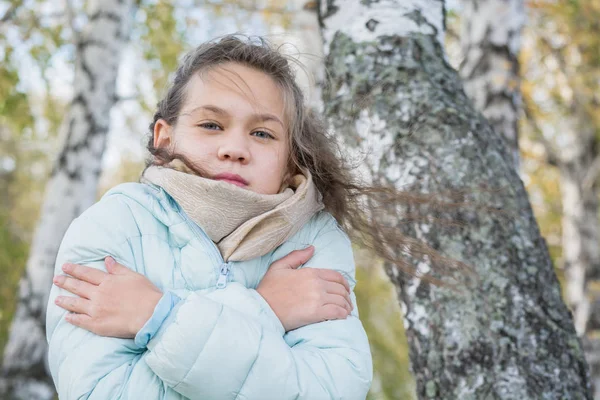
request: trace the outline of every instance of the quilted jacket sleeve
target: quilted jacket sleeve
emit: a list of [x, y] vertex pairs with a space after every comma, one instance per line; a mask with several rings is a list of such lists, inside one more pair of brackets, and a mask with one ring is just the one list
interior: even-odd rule
[[[177, 304], [163, 325], [148, 345], [150, 352], [145, 362], [164, 382], [178, 392], [192, 399], [308, 399], [312, 400], [343, 399], [365, 399], [372, 380], [372, 363], [367, 336], [358, 317], [354, 292], [351, 297], [355, 306], [353, 313], [345, 319], [321, 322], [296, 329], [284, 335], [242, 312], [210, 296], [194, 293]], [[354, 263], [350, 241], [330, 215], [314, 239], [315, 254], [304, 267], [332, 268], [339, 271], [347, 277], [353, 289], [355, 285]], [[259, 294], [238, 284], [230, 283], [227, 287], [232, 291], [227, 295], [229, 304], [254, 304], [257, 300], [265, 310], [269, 306]], [[217, 289], [212, 296], [226, 296]], [[271, 310], [270, 317], [277, 318]]]

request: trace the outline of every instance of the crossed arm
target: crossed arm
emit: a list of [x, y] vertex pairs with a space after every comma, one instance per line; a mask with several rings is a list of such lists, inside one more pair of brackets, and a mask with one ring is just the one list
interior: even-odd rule
[[[48, 309], [47, 331], [50, 348], [50, 367], [61, 399], [98, 398], [162, 398], [165, 394], [201, 399], [365, 399], [372, 377], [372, 363], [367, 338], [355, 310], [348, 318], [315, 323], [285, 333], [275, 313], [257, 292], [232, 282], [226, 288], [208, 293], [194, 292], [177, 303], [148, 345], [142, 348], [132, 340], [99, 336], [65, 321], [66, 311], [53, 303], [58, 294], [68, 294], [57, 287], [52, 288]], [[135, 269], [131, 238], [126, 238], [118, 245], [109, 224], [91, 211], [75, 221], [65, 236], [57, 261], [57, 274], [65, 262], [75, 262], [104, 270], [104, 257], [109, 254], [126, 267]], [[315, 241], [316, 254], [304, 267], [329, 266], [336, 269], [343, 268], [354, 288], [354, 265], [349, 241], [334, 223], [325, 225]], [[97, 232], [93, 243], [85, 241], [91, 231]]]

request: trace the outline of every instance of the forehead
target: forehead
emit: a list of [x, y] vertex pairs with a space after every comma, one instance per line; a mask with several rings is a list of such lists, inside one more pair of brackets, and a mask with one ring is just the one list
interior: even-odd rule
[[258, 70], [235, 63], [227, 63], [204, 72], [194, 74], [188, 83], [186, 97], [182, 112], [188, 112], [202, 106], [209, 104], [219, 107], [235, 115], [250, 113], [273, 113], [285, 122], [284, 102], [282, 90], [270, 76]]

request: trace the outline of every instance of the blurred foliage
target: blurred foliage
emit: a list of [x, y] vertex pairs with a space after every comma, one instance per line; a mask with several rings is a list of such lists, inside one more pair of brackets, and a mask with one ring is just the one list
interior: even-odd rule
[[1, 361], [4, 349], [8, 336], [8, 327], [13, 315], [17, 301], [17, 295], [18, 283], [22, 273], [22, 267], [25, 263], [28, 249], [28, 245], [13, 235], [8, 228], [6, 212], [0, 209], [0, 276], [2, 276], [0, 283], [0, 358]]
[[600, 1], [596, 0], [558, 2], [542, 0], [529, 1], [529, 18], [533, 23], [527, 24], [524, 33], [523, 48], [520, 55], [524, 115], [520, 122], [522, 138], [520, 145], [523, 162], [523, 172], [527, 177], [525, 182], [542, 235], [546, 238], [561, 284], [564, 290], [564, 275], [562, 253], [562, 231], [561, 227], [562, 209], [558, 169], [547, 166], [547, 153], [540, 141], [542, 136], [559, 152], [565, 131], [579, 132], [582, 128], [589, 129], [600, 139]]
[[[153, 86], [160, 96], [167, 85], [170, 74], [175, 71], [180, 57], [183, 53], [185, 36], [184, 29], [178, 25], [174, 15], [174, 4], [169, 1], [160, 0], [153, 4], [142, 5], [138, 11], [138, 21], [137, 27], [140, 33], [139, 44], [142, 48], [143, 56], [149, 65], [152, 77]], [[142, 102], [143, 108], [149, 112], [154, 112], [156, 104], [149, 104]]]
[[367, 252], [355, 247], [354, 252], [357, 266], [356, 273], [357, 284], [355, 288], [360, 319], [367, 333], [373, 358], [374, 380], [372, 387], [366, 400], [387, 400], [400, 399], [405, 400], [416, 399], [415, 384], [409, 369], [408, 346], [404, 330], [403, 317], [396, 294], [395, 288], [383, 271], [383, 263]]
[[[49, 93], [46, 73], [51, 63], [53, 53], [63, 44], [62, 35], [63, 27], [43, 18], [38, 11], [41, 1], [13, 2], [10, 16], [0, 26], [0, 277], [0, 355], [3, 351], [9, 326], [16, 304], [18, 283], [24, 269], [30, 240], [39, 212], [43, 191], [50, 165], [50, 158], [56, 148], [57, 133], [64, 111], [64, 104]], [[27, 59], [33, 61], [40, 72], [41, 90], [32, 92], [30, 85], [31, 75], [23, 74], [24, 63]]]
[[144, 167], [144, 162], [134, 157], [129, 155], [126, 149], [121, 156], [120, 162], [117, 166], [108, 168], [103, 171], [103, 175], [99, 183], [98, 194], [98, 198], [99, 198], [110, 189], [121, 183], [128, 182], [138, 182]]

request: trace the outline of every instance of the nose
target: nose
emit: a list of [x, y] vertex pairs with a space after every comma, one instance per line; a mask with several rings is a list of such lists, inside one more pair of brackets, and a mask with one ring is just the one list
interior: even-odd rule
[[240, 138], [235, 135], [228, 135], [220, 146], [218, 150], [218, 156], [219, 160], [224, 161], [238, 161], [243, 163], [247, 163], [250, 158], [250, 153], [248, 149], [247, 143], [245, 143], [245, 138]]

